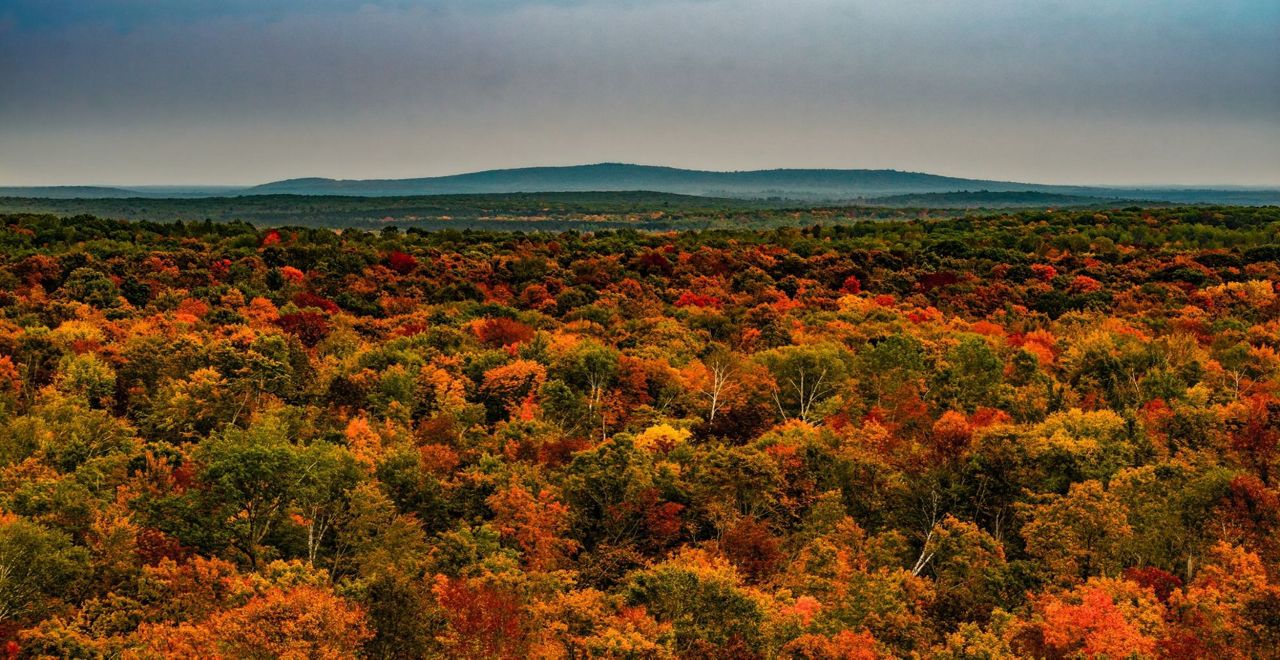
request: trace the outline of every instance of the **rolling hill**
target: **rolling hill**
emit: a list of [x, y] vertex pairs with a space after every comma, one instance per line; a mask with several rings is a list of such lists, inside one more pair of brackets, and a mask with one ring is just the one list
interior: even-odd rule
[[[503, 169], [427, 178], [346, 180], [319, 178], [298, 178], [269, 183], [247, 189], [240, 194], [277, 194], [390, 196], [532, 192], [634, 191], [638, 190], [714, 197], [779, 198], [803, 201], [871, 202], [879, 198], [940, 193], [1037, 193], [1074, 198], [1090, 198], [1187, 203], [1262, 205], [1280, 204], [1280, 189], [1163, 187], [1139, 188], [1053, 185], [960, 178], [894, 170], [846, 169], [781, 169], [722, 172], [615, 163], [589, 165]], [[1073, 203], [1088, 203], [1082, 199], [1074, 199]]]
[[638, 165], [605, 163], [590, 165], [493, 170], [448, 176], [407, 179], [340, 180], [319, 178], [291, 179], [257, 186], [244, 191], [249, 194], [330, 194], [372, 196], [561, 191], [565, 192], [650, 190], [660, 192], [706, 196], [847, 199], [890, 195], [982, 189], [996, 191], [1018, 191], [1043, 190], [1052, 186], [967, 179], [891, 170], [789, 169], [719, 172]]
[[918, 201], [957, 207], [969, 206], [997, 194], [1008, 197], [996, 203], [1005, 207], [1024, 193], [1059, 197], [1027, 200], [1033, 204], [1089, 204], [1090, 200], [1252, 205], [1280, 205], [1280, 188], [1143, 187], [1072, 186], [970, 179], [894, 170], [848, 169], [781, 169], [722, 172], [615, 163], [587, 165], [490, 170], [446, 176], [403, 179], [364, 179], [294, 178], [248, 187], [114, 187], [86, 186], [38, 187], [0, 187], [0, 196], [55, 199], [90, 198], [192, 198], [226, 196], [291, 195], [319, 196], [396, 197], [525, 193], [642, 191], [719, 198], [792, 200], [797, 202], [876, 204], [888, 199], [891, 205], [903, 204], [910, 196], [942, 195]]

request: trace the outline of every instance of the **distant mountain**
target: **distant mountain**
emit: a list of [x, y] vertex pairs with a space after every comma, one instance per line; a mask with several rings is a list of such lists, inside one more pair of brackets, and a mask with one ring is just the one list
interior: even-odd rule
[[[783, 169], [721, 172], [614, 163], [588, 165], [503, 169], [427, 178], [348, 180], [313, 178], [288, 179], [245, 188], [220, 187], [0, 187], [0, 196], [61, 199], [78, 198], [186, 198], [228, 196], [286, 195], [380, 197], [519, 193], [643, 191], [719, 198], [792, 200], [797, 202], [865, 204], [876, 199], [886, 204], [907, 205], [906, 196], [948, 194], [961, 196], [920, 200], [920, 205], [981, 206], [977, 198], [968, 199], [962, 196], [1004, 194], [1008, 199], [996, 200], [996, 206], [1013, 206], [1016, 192], [1121, 201], [1259, 205], [1280, 204], [1280, 189], [1163, 187], [1137, 188], [1050, 185], [960, 178], [894, 170], [845, 169]], [[1027, 199], [1032, 205], [1088, 204], [1089, 200]], [[883, 201], [896, 196], [904, 199]]]
[[86, 198], [101, 199], [156, 198], [199, 198], [242, 193], [246, 188], [242, 186], [140, 186], [126, 188], [109, 186], [0, 186], [0, 197], [55, 199], [81, 199]]
[[46, 186], [8, 187], [0, 186], [0, 196], [7, 197], [41, 198], [52, 199], [101, 198], [123, 198], [140, 196], [138, 192], [119, 188], [96, 186]]
[[787, 169], [725, 172], [690, 170], [667, 167], [606, 163], [591, 165], [494, 170], [439, 177], [381, 180], [339, 180], [319, 178], [293, 179], [265, 184], [248, 189], [244, 194], [280, 194], [387, 196], [513, 192], [652, 191], [692, 195], [730, 197], [784, 197], [800, 199], [849, 199], [872, 196], [981, 189], [1000, 191], [1042, 190], [1046, 187], [1028, 184], [976, 180], [890, 170]]
[[875, 198], [926, 194], [971, 192], [996, 193], [1037, 193], [1118, 200], [1232, 204], [1280, 204], [1280, 189], [1138, 188], [1051, 185], [961, 178], [893, 170], [845, 169], [785, 169], [721, 172], [614, 163], [589, 165], [506, 169], [427, 178], [350, 180], [319, 178], [290, 179], [251, 187], [240, 194], [287, 194], [312, 195], [389, 196], [531, 192], [648, 191], [704, 196], [743, 198], [782, 198], [802, 201], [863, 202]]

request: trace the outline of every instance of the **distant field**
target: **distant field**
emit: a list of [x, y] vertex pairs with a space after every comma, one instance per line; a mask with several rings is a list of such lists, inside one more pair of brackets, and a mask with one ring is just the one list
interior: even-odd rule
[[0, 213], [34, 213], [71, 217], [81, 215], [152, 222], [211, 220], [217, 222], [243, 221], [258, 226], [296, 226], [375, 229], [391, 225], [427, 229], [523, 230], [615, 229], [622, 228], [652, 230], [723, 228], [762, 228], [803, 224], [830, 224], [859, 219], [906, 219], [926, 215], [948, 217], [969, 209], [1034, 209], [1132, 206], [1132, 201], [1034, 192], [965, 192], [907, 195], [849, 201], [847, 205], [809, 207], [789, 199], [734, 199], [639, 191], [609, 192], [521, 193], [392, 197], [363, 197], [320, 195], [265, 195], [189, 198], [56, 198], [0, 197]]
[[210, 198], [140, 198], [60, 199], [0, 197], [0, 213], [54, 214], [63, 217], [90, 215], [103, 218], [154, 221], [192, 220], [241, 221], [260, 226], [289, 225], [338, 228], [379, 228], [391, 225], [429, 229], [462, 229], [495, 230], [527, 229], [548, 230], [628, 228], [654, 230], [726, 227], [757, 227], [829, 221], [833, 218], [882, 218], [907, 217], [903, 210], [850, 208], [789, 209], [796, 201], [728, 199], [648, 192], [578, 192], [572, 193], [528, 193], [394, 197], [365, 197], [274, 195]]

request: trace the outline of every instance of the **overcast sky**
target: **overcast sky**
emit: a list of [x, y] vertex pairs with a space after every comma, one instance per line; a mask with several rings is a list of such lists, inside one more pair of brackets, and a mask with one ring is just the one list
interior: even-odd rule
[[963, 176], [1052, 183], [1280, 185], [1280, 1], [1276, 0], [384, 0], [0, 0], [0, 185], [77, 184], [243, 184], [300, 176], [375, 178], [427, 176], [490, 168], [616, 161], [710, 169], [793, 167], [890, 168]]

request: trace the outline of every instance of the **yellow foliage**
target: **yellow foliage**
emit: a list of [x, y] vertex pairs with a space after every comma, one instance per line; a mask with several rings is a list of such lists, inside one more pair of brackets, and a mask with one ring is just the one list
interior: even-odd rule
[[60, 346], [69, 347], [77, 343], [100, 343], [105, 339], [105, 335], [97, 324], [82, 320], [67, 320], [50, 332], [50, 339]]
[[635, 438], [635, 445], [639, 448], [649, 451], [657, 451], [668, 452], [687, 441], [692, 435], [688, 429], [679, 429], [664, 423], [649, 427]]

